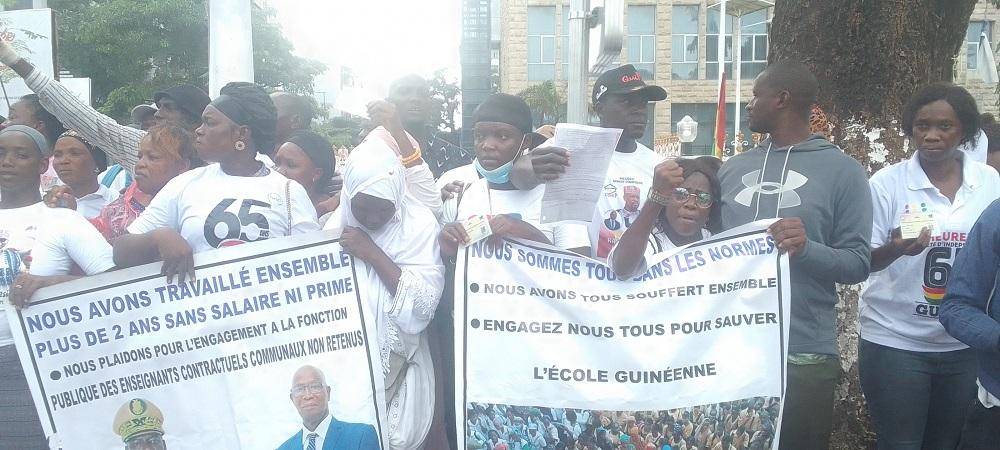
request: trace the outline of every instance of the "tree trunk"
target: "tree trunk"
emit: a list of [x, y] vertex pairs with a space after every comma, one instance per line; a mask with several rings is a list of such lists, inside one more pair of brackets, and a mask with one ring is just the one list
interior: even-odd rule
[[[810, 67], [819, 81], [819, 105], [826, 113], [833, 127], [832, 134], [836, 143], [872, 172], [906, 158], [907, 146], [899, 128], [902, 109], [910, 95], [920, 86], [931, 82], [951, 80], [956, 57], [964, 42], [967, 25], [976, 0], [777, 0], [769, 36], [770, 41], [769, 58], [771, 62], [788, 59], [802, 61]], [[858, 288], [845, 286], [840, 289], [838, 312], [839, 346], [845, 375], [835, 394], [834, 434], [830, 442], [833, 449], [853, 449], [874, 448], [874, 437], [859, 387], [857, 367], [857, 312]]]

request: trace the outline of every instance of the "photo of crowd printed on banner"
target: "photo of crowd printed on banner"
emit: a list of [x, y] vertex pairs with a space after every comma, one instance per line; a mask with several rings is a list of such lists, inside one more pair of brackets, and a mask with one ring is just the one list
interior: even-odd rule
[[378, 350], [369, 346], [373, 323], [356, 280], [352, 258], [328, 234], [316, 233], [231, 247], [195, 256], [196, 279], [166, 283], [158, 263], [82, 279], [38, 291], [27, 309], [7, 311], [17, 346], [46, 435], [64, 449], [117, 449], [144, 442], [150, 448], [191, 449], [250, 449], [303, 448], [304, 422], [327, 426], [327, 443], [343, 440], [344, 448], [378, 450], [384, 432], [384, 389]]
[[759, 397], [709, 405], [701, 405], [661, 411], [609, 411], [499, 405], [470, 404], [466, 412], [468, 419], [466, 434], [467, 449], [519, 448], [525, 450], [560, 450], [575, 449], [592, 450], [625, 448], [640, 450], [669, 448], [674, 449], [717, 449], [763, 450], [772, 448], [780, 404], [779, 397]]
[[[715, 418], [743, 414], [757, 417], [751, 431], [743, 428], [748, 440], [757, 437], [758, 448], [776, 448], [780, 431], [781, 396], [784, 390], [789, 318], [789, 272], [787, 255], [779, 252], [765, 228], [773, 221], [760, 221], [654, 257], [644, 274], [629, 280], [617, 280], [612, 270], [599, 262], [547, 246], [507, 241], [496, 249], [484, 241], [470, 246], [459, 255], [455, 284], [456, 374], [456, 421], [462, 448], [492, 431], [497, 439], [510, 440], [512, 426], [518, 439], [532, 438], [529, 417], [537, 427], [547, 421], [567, 423], [565, 416], [577, 416], [570, 434], [583, 435], [590, 428], [595, 439], [600, 428], [611, 434], [612, 422], [618, 423], [618, 441], [640, 421], [651, 429], [671, 418], [671, 427], [681, 422], [680, 438], [687, 440], [684, 429], [701, 425], [700, 433], [735, 435], [720, 420], [694, 422], [709, 411]], [[497, 428], [497, 421], [505, 426], [506, 437]], [[596, 425], [606, 417], [609, 425]]]

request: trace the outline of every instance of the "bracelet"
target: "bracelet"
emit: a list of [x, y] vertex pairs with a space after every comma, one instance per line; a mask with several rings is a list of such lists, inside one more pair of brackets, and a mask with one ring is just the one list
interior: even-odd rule
[[418, 146], [410, 156], [401, 159], [401, 163], [405, 166], [407, 166], [412, 163], [418, 161], [422, 157], [421, 151]]
[[649, 189], [647, 199], [662, 206], [667, 206], [668, 199], [669, 198], [652, 189]]

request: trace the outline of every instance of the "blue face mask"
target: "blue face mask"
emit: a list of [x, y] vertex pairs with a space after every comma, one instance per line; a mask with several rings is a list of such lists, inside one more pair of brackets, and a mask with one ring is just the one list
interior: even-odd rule
[[[487, 170], [482, 166], [477, 157], [473, 162], [474, 166], [478, 173], [490, 183], [495, 184], [503, 184], [507, 183], [513, 166], [514, 160], [516, 160], [517, 154], [515, 154], [514, 158], [506, 163], [492, 170]], [[518, 152], [519, 154], [526, 138], [526, 134], [522, 139], [521, 143], [518, 147]]]
[[509, 177], [513, 164], [513, 160], [492, 170], [487, 170], [482, 166], [477, 158], [473, 161], [474, 166], [478, 173], [490, 183], [495, 184], [503, 184], [509, 182]]

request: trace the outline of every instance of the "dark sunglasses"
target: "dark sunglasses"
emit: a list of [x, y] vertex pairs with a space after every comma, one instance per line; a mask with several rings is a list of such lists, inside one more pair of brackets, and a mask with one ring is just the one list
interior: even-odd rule
[[680, 204], [686, 204], [690, 199], [694, 199], [696, 206], [700, 208], [710, 208], [714, 202], [714, 200], [711, 194], [706, 192], [692, 192], [685, 188], [679, 187], [673, 190], [670, 197], [676, 202]]

